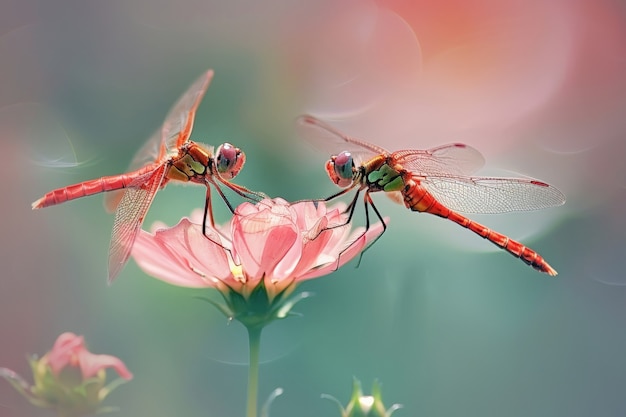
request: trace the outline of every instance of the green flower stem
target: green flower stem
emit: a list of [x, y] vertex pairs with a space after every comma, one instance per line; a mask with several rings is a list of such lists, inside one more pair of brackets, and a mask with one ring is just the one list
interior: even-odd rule
[[246, 417], [257, 417], [258, 388], [259, 370], [259, 359], [261, 334], [263, 326], [256, 326], [252, 325], [247, 327], [249, 339], [249, 363], [248, 380], [247, 411]]

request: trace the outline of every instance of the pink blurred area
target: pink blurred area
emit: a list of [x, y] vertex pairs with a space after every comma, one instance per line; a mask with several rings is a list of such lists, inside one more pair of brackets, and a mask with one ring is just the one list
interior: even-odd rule
[[307, 87], [308, 111], [331, 122], [345, 132], [394, 150], [405, 148], [424, 148], [455, 141], [470, 143], [486, 155], [488, 168], [510, 170], [509, 175], [518, 174], [542, 178], [561, 187], [575, 206], [584, 207], [603, 201], [624, 185], [626, 169], [620, 161], [626, 149], [620, 136], [624, 131], [623, 109], [626, 105], [626, 33], [624, 5], [613, 1], [579, 2], [562, 1], [536, 2], [481, 0], [469, 2], [459, 0], [442, 2], [418, 1], [355, 2], [316, 17], [325, 23], [310, 23], [303, 37], [292, 40], [294, 72]]
[[[0, 329], [1, 339], [0, 356], [2, 360], [1, 366], [14, 370], [31, 381], [31, 373], [27, 358], [31, 354], [43, 354], [45, 346], [55, 333], [54, 316], [67, 291], [58, 281], [54, 271], [63, 270], [58, 248], [63, 237], [57, 236], [56, 247], [44, 238], [49, 232], [49, 225], [44, 218], [33, 216], [30, 206], [32, 188], [23, 186], [37, 181], [18, 155], [29, 154], [29, 149], [21, 144], [24, 132], [11, 121], [6, 118], [8, 111], [0, 111], [0, 139], [6, 156], [0, 166], [0, 174], [5, 180], [0, 182], [0, 191], [3, 196], [0, 247], [0, 304], [1, 308]], [[21, 396], [3, 380], [0, 386], [0, 416], [29, 415], [32, 411]], [[20, 181], [9, 180], [17, 175], [21, 177]], [[16, 414], [8, 414], [10, 409]]]
[[[111, 77], [122, 76], [144, 79], [143, 89], [160, 83], [183, 58], [209, 62], [216, 70], [216, 80], [226, 76], [214, 58], [216, 50], [252, 55], [258, 68], [255, 90], [247, 92], [251, 105], [239, 115], [266, 128], [268, 118], [288, 125], [298, 113], [307, 112], [331, 122], [346, 132], [394, 150], [405, 148], [427, 148], [449, 142], [466, 142], [485, 154], [488, 168], [540, 178], [561, 187], [571, 201], [584, 207], [626, 185], [626, 170], [620, 162], [626, 146], [620, 136], [626, 127], [622, 113], [626, 105], [626, 13], [624, 3], [610, 0], [530, 2], [515, 0], [433, 1], [373, 0], [324, 1], [212, 2], [188, 0], [182, 4], [160, 1], [147, 6], [143, 0], [126, 2], [89, 3], [57, 12], [78, 25], [82, 17], [98, 15], [90, 45], [96, 52], [91, 75], [74, 65], [71, 70], [91, 79], [90, 84], [106, 86]], [[41, 58], [31, 52], [42, 42], [33, 27], [46, 20], [45, 9], [15, 4], [10, 19], [15, 22], [3, 37], [8, 59], [1, 64], [9, 79], [28, 82], [6, 84], [8, 92], [1, 97], [4, 105], [32, 98], [54, 86], [55, 80], [39, 68]], [[79, 57], [71, 54], [68, 66]]]

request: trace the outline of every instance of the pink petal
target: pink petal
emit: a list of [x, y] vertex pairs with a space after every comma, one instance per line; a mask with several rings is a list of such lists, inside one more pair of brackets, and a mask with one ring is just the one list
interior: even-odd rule
[[57, 374], [67, 367], [80, 367], [82, 374], [85, 379], [95, 376], [100, 369], [111, 367], [115, 369], [122, 378], [131, 379], [132, 375], [123, 363], [118, 358], [108, 355], [95, 355], [88, 351], [85, 345], [84, 337], [68, 332], [60, 335], [55, 342], [51, 351], [44, 356], [53, 373]]
[[302, 275], [306, 273], [310, 270], [318, 266], [318, 261], [324, 252], [327, 245], [334, 232], [334, 229], [327, 229], [327, 223], [326, 218], [323, 217], [316, 228], [311, 231], [312, 239], [305, 240], [303, 249], [300, 261], [293, 272], [293, 276], [297, 279]]
[[311, 201], [304, 201], [296, 203], [291, 206], [295, 212], [297, 220], [297, 227], [301, 230], [310, 230], [316, 224], [318, 220], [326, 214], [326, 209], [323, 202], [319, 202], [317, 205]]
[[[173, 246], [172, 248], [178, 250], [187, 250], [187, 257], [186, 261], [196, 272], [200, 272], [207, 277], [214, 277], [223, 280], [229, 278], [232, 274], [228, 260], [228, 253], [222, 244], [222, 240], [218, 234], [212, 230], [207, 230], [208, 237], [202, 234], [202, 229], [200, 225], [187, 224], [184, 229], [184, 234], [178, 236], [181, 240], [177, 241], [180, 246]], [[167, 240], [167, 236], [163, 235], [162, 238]]]
[[[382, 233], [383, 229], [382, 223], [376, 223], [375, 225], [371, 226], [367, 232], [359, 237], [353, 242], [349, 246], [341, 255], [338, 263], [335, 261], [331, 262], [300, 277], [300, 280], [306, 280], [316, 278], [333, 272], [351, 260], [360, 253], [363, 248], [364, 248], [378, 236]], [[357, 230], [355, 234], [361, 234], [362, 231]], [[388, 218], [385, 218], [385, 223], [388, 223]]]
[[131, 373], [120, 359], [110, 355], [96, 355], [84, 350], [79, 353], [79, 357], [80, 365], [84, 379], [87, 379], [96, 376], [101, 369], [112, 368], [119, 374], [119, 376], [127, 380], [132, 379], [133, 375]]
[[257, 207], [253, 204], [249, 202], [244, 202], [237, 207], [235, 211], [236, 215], [241, 216], [246, 216], [251, 215], [258, 212], [259, 211]]
[[152, 276], [174, 285], [199, 288], [216, 286], [212, 278], [224, 280], [232, 277], [226, 251], [219, 245], [217, 234], [213, 231], [212, 240], [202, 235], [200, 226], [192, 224], [188, 219], [184, 218], [174, 227], [156, 231], [154, 235], [141, 230], [133, 247], [133, 255], [138, 265], [146, 272]]
[[58, 375], [59, 372], [68, 365], [72, 366], [76, 366], [79, 364], [71, 362], [76, 361], [75, 356], [79, 351], [86, 351], [83, 337], [70, 332], [67, 332], [60, 335], [56, 340], [51, 351], [46, 355], [47, 361], [53, 373]]
[[322, 253], [323, 257], [336, 259], [340, 252], [345, 248], [346, 242], [350, 242], [350, 236], [351, 225], [345, 223], [347, 218], [346, 216], [340, 216], [334, 221], [329, 219], [328, 225], [328, 229], [331, 233], [327, 243], [323, 249]]
[[298, 235], [289, 249], [275, 266], [271, 274], [267, 274], [267, 278], [274, 282], [280, 281], [287, 278], [293, 277], [295, 268], [297, 267], [301, 259], [303, 251], [303, 245], [302, 240]]
[[[247, 216], [235, 216], [232, 223], [233, 237], [233, 250], [236, 257], [241, 262], [248, 277], [255, 282], [262, 278], [267, 272], [271, 273], [276, 264], [286, 255], [298, 236], [290, 217], [284, 214], [285, 210], [266, 208]], [[281, 210], [281, 215], [275, 212]]]

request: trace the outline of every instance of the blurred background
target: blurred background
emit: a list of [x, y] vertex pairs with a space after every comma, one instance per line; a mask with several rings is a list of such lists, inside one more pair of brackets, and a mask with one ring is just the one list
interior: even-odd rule
[[[227, 140], [244, 149], [248, 160], [236, 183], [290, 200], [324, 197], [337, 191], [322, 169], [328, 156], [307, 145], [296, 134], [294, 120], [300, 113], [311, 113], [344, 131], [392, 150], [464, 142], [480, 149], [488, 162], [480, 174], [531, 176], [559, 187], [569, 199], [564, 206], [537, 212], [470, 217], [531, 246], [560, 272], [557, 278], [546, 277], [454, 223], [408, 210], [379, 195], [373, 195], [377, 208], [392, 219], [386, 234], [367, 252], [359, 269], [353, 263], [329, 276], [308, 282], [302, 288], [317, 294], [296, 307], [304, 316], [272, 324], [263, 335], [260, 399], [279, 386], [286, 392], [274, 402], [270, 416], [338, 416], [335, 404], [319, 397], [326, 392], [347, 403], [353, 376], [362, 380], [366, 393], [375, 377], [381, 380], [386, 404], [404, 403], [397, 416], [623, 416], [626, 412], [626, 296], [624, 207], [626, 202], [626, 3], [611, 0], [530, 2], [507, 0], [330, 1], [92, 0], [2, 0], [0, 7], [0, 111], [2, 226], [0, 237], [0, 364], [28, 376], [27, 353], [44, 354], [61, 332], [84, 334], [92, 351], [120, 356], [136, 377], [111, 395], [107, 404], [121, 406], [120, 416], [243, 416], [247, 351], [245, 329], [194, 297], [203, 292], [173, 287], [145, 275], [132, 260], [112, 287], [106, 284], [107, 253], [113, 216], [104, 211], [100, 195], [33, 212], [29, 204], [53, 188], [124, 171], [137, 150], [160, 125], [171, 105], [202, 72], [212, 67], [216, 74], [197, 114], [192, 140], [217, 145]], [[204, 189], [171, 185], [157, 194], [144, 228], [159, 220], [171, 225], [203, 204]], [[51, 415], [31, 408], [4, 381], [0, 381], [0, 417]], [[230, 215], [220, 200], [215, 202], [216, 218], [224, 223]]]

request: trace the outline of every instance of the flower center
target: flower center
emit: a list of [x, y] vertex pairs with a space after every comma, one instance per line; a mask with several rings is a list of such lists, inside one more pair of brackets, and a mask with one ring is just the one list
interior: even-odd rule
[[246, 278], [244, 274], [242, 265], [236, 265], [230, 258], [229, 261], [229, 265], [231, 273], [234, 279], [242, 283], [246, 283]]

